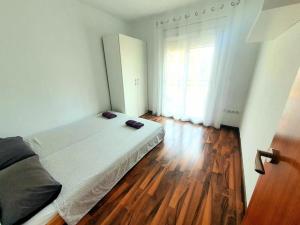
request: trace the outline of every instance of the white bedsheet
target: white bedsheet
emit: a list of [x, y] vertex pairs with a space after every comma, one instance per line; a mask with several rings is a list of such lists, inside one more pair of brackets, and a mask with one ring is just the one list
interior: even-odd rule
[[29, 220], [23, 224], [26, 225], [44, 225], [48, 223], [52, 218], [58, 214], [58, 212], [54, 206], [54, 204], [50, 204]]
[[40, 160], [43, 166], [48, 170], [51, 175], [63, 185], [62, 191], [56, 200], [49, 206], [44, 209], [25, 224], [44, 224], [40, 222], [52, 213], [58, 212], [63, 219], [70, 225], [76, 224], [91, 208], [109, 192], [112, 188], [141, 158], [163, 140], [164, 132], [162, 126], [158, 123], [138, 118], [133, 118], [144, 123], [144, 127], [138, 130], [128, 127], [124, 125], [127, 120], [132, 118], [120, 113], [115, 113], [119, 116], [110, 120], [96, 116], [91, 117], [67, 126], [38, 134], [30, 137], [26, 139], [40, 156]]

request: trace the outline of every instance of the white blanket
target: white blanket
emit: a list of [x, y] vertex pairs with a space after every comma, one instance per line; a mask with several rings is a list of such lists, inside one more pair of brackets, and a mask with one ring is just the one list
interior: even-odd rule
[[70, 225], [76, 224], [90, 209], [110, 191], [113, 187], [143, 156], [157, 145], [163, 139], [164, 133], [162, 126], [158, 123], [138, 118], [133, 119], [143, 122], [145, 126], [138, 130], [126, 126], [125, 121], [133, 118], [116, 112], [117, 117], [109, 120], [98, 116], [91, 117], [67, 126], [38, 134], [26, 139], [40, 156], [40, 160], [43, 166], [48, 170], [51, 175], [63, 185], [62, 191], [56, 200], [52, 204], [63, 219]]

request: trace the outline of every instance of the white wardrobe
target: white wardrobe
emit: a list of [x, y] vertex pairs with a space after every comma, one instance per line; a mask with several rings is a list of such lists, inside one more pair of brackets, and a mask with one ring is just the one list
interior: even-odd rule
[[138, 39], [121, 34], [115, 34], [111, 35], [103, 36], [103, 40], [108, 79], [112, 110], [134, 116], [139, 116], [144, 114], [148, 111], [147, 94], [147, 69], [146, 46], [144, 42]]

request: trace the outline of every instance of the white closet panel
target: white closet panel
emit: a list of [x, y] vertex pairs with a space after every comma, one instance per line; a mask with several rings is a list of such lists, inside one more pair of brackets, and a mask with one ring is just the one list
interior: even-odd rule
[[147, 112], [148, 108], [147, 99], [147, 70], [146, 47], [144, 42], [135, 38], [120, 34], [110, 35], [103, 37], [104, 48], [105, 54], [108, 78], [112, 109], [113, 110], [128, 114], [134, 116], [140, 116]]

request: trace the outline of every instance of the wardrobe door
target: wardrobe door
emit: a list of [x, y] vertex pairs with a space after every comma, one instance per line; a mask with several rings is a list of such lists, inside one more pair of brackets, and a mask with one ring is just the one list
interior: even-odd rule
[[139, 46], [138, 50], [139, 52], [139, 60], [140, 62], [138, 70], [138, 75], [139, 73], [138, 80], [138, 92], [139, 100], [138, 98], [139, 104], [139, 115], [142, 115], [146, 113], [148, 109], [147, 104], [147, 61], [146, 50], [146, 46], [144, 42], [140, 41], [138, 44]]
[[139, 68], [140, 61], [139, 56], [138, 46], [136, 40], [136, 39], [123, 35], [119, 35], [120, 49], [122, 69], [124, 88], [125, 105], [126, 111], [125, 109], [126, 114], [133, 116], [140, 116], [139, 104], [138, 87], [137, 89], [138, 83], [138, 75], [137, 68]]
[[109, 86], [110, 97], [112, 108], [112, 110], [119, 112], [126, 113], [125, 104], [125, 100], [123, 83], [123, 79], [120, 54], [119, 37], [119, 35], [108, 35], [103, 37], [104, 50], [105, 56], [107, 73]]

